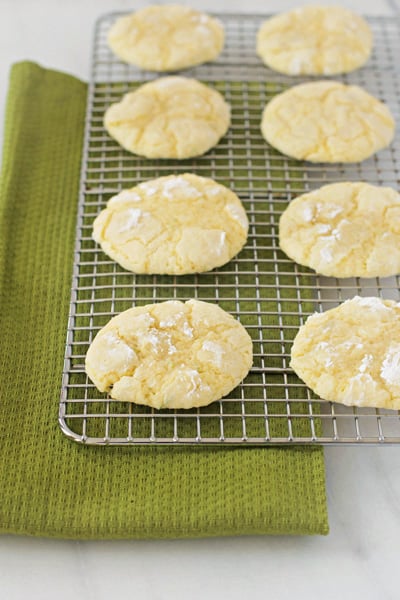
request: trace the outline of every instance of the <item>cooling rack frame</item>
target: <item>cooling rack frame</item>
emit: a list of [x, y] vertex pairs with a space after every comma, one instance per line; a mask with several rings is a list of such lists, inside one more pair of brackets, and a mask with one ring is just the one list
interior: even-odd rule
[[[382, 279], [337, 279], [322, 277], [290, 261], [279, 249], [277, 236], [279, 215], [296, 195], [334, 181], [359, 180], [395, 187], [399, 186], [400, 142], [398, 135], [392, 145], [366, 161], [353, 165], [314, 165], [285, 158], [266, 144], [259, 131], [260, 112], [270, 98], [287, 87], [313, 78], [291, 78], [273, 72], [263, 65], [255, 53], [255, 38], [258, 27], [267, 15], [224, 14], [216, 15], [225, 24], [226, 47], [217, 61], [186, 70], [180, 74], [198, 79], [216, 87], [232, 105], [232, 127], [217, 147], [198, 159], [183, 161], [148, 161], [122, 150], [103, 129], [102, 118], [105, 108], [133, 87], [159, 76], [122, 63], [111, 53], [106, 44], [106, 31], [121, 13], [111, 13], [100, 18], [96, 24], [93, 43], [92, 70], [89, 86], [71, 296], [59, 413], [60, 428], [69, 438], [81, 443], [95, 445], [267, 445], [400, 444], [400, 419], [398, 411], [348, 407], [320, 400], [294, 375], [289, 366], [290, 345], [298, 328], [312, 312], [326, 310], [357, 294], [400, 300], [400, 282], [398, 277]], [[192, 297], [214, 302], [228, 310], [242, 322], [253, 338], [255, 362], [249, 376], [227, 397], [207, 407], [190, 411], [160, 411], [112, 400], [97, 391], [84, 373], [84, 355], [97, 330], [115, 314], [131, 306], [171, 299], [187, 300]], [[110, 197], [122, 189], [156, 176], [189, 171], [211, 177], [230, 187], [239, 195], [248, 213], [250, 224], [248, 243], [242, 252], [227, 265], [210, 273], [184, 277], [136, 276], [125, 271], [104, 255], [91, 238], [91, 223]], [[400, 49], [400, 22], [392, 17], [370, 17], [369, 21], [374, 34], [375, 44], [372, 56], [364, 68], [335, 79], [360, 85], [389, 105], [396, 119], [400, 119], [400, 78], [395, 59]]]

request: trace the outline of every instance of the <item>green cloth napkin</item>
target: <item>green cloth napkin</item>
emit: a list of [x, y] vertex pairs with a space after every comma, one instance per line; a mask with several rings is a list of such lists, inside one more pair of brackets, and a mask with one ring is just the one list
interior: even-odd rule
[[328, 530], [323, 453], [321, 448], [247, 448], [147, 447], [85, 447], [71, 442], [60, 431], [57, 419], [69, 299], [87, 85], [72, 77], [24, 61], [12, 67], [6, 114], [3, 167], [0, 194], [1, 355], [0, 360], [0, 532], [80, 539], [177, 538], [248, 534], [326, 534]]

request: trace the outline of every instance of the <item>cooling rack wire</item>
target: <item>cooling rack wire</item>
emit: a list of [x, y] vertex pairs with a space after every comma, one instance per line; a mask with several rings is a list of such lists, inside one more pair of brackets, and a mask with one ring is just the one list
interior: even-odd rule
[[[278, 220], [289, 201], [301, 193], [335, 181], [360, 180], [399, 188], [400, 137], [388, 148], [359, 165], [314, 165], [287, 159], [269, 147], [261, 137], [259, 126], [262, 109], [270, 98], [287, 87], [309, 79], [284, 77], [267, 69], [255, 54], [255, 34], [266, 16], [234, 14], [217, 15], [225, 26], [226, 42], [224, 51], [216, 62], [186, 70], [183, 74], [209, 83], [219, 90], [232, 106], [232, 127], [220, 143], [203, 157], [178, 162], [147, 160], [125, 152], [107, 135], [102, 125], [103, 114], [108, 106], [134, 87], [157, 76], [119, 62], [107, 48], [106, 33], [119, 14], [115, 13], [100, 18], [95, 27], [92, 62], [92, 74], [89, 90], [70, 308], [59, 414], [60, 427], [69, 438], [85, 444], [145, 444], [250, 445], [400, 443], [400, 421], [398, 412], [379, 409], [354, 408], [319, 400], [289, 369], [290, 347], [299, 327], [312, 312], [326, 310], [357, 294], [399, 300], [399, 278], [339, 279], [323, 277], [290, 261], [278, 248]], [[156, 410], [114, 401], [97, 391], [84, 373], [84, 356], [95, 334], [112, 316], [131, 307], [171, 299], [187, 300], [192, 298], [215, 302], [239, 319], [251, 335], [254, 347], [254, 365], [248, 377], [228, 396], [205, 408], [186, 411]], [[111, 196], [144, 180], [168, 174], [189, 172], [213, 178], [234, 190], [245, 205], [250, 224], [247, 246], [230, 263], [209, 273], [181, 277], [132, 275], [107, 258], [91, 238], [92, 221]], [[373, 54], [365, 68], [337, 79], [362, 86], [389, 105], [396, 120], [400, 123], [400, 94], [399, 83], [400, 29], [398, 20], [386, 17], [369, 18], [375, 41]]]

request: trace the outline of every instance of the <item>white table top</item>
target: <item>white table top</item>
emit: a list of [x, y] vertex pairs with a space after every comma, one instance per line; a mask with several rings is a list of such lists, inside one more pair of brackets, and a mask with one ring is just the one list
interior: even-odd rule
[[[326, 537], [245, 537], [181, 541], [146, 541], [78, 542], [7, 536], [0, 537], [0, 565], [1, 597], [8, 600], [34, 599], [83, 600], [133, 597], [146, 600], [218, 598], [236, 599], [264, 597], [274, 600], [311, 599], [340, 600], [397, 600], [400, 596], [397, 571], [400, 543], [400, 447], [335, 447], [326, 449], [327, 487], [331, 533]], [[25, 59], [38, 61], [44, 66], [67, 71], [84, 79], [88, 78], [91, 33], [95, 19], [105, 12], [134, 9], [147, 3], [122, 0], [1, 0], [0, 43], [2, 60], [0, 66], [1, 112], [3, 112], [9, 66], [15, 61]], [[191, 5], [205, 10], [239, 12], [276, 12], [302, 4], [291, 0], [271, 0], [267, 3], [260, 0], [194, 0]], [[400, 15], [400, 0], [347, 0], [342, 4], [364, 14]], [[339, 4], [319, 0], [320, 4]]]

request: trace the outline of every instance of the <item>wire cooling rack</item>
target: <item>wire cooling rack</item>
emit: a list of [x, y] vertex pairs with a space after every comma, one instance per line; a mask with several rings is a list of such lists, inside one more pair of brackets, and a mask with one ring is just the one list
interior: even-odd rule
[[[108, 106], [137, 85], [158, 75], [119, 62], [107, 48], [106, 33], [119, 14], [114, 13], [101, 18], [96, 25], [87, 113], [70, 311], [60, 405], [59, 421], [65, 434], [76, 441], [88, 444], [235, 444], [250, 445], [293, 444], [400, 443], [400, 421], [398, 412], [373, 409], [350, 408], [320, 400], [296, 377], [289, 367], [291, 345], [299, 327], [312, 312], [326, 310], [357, 294], [399, 300], [399, 278], [373, 279], [336, 279], [319, 276], [289, 260], [278, 248], [278, 223], [280, 215], [292, 198], [305, 191], [339, 180], [359, 180], [398, 187], [400, 156], [399, 138], [387, 149], [359, 165], [314, 165], [285, 158], [263, 140], [259, 127], [262, 109], [273, 96], [287, 87], [308, 79], [284, 77], [263, 66], [255, 52], [256, 33], [265, 16], [247, 15], [219, 15], [226, 29], [226, 47], [217, 61], [188, 70], [183, 73], [209, 83], [218, 89], [232, 106], [232, 126], [218, 146], [199, 159], [180, 161], [153, 161], [134, 156], [120, 148], [107, 134], [102, 125], [103, 114]], [[97, 331], [114, 315], [133, 306], [173, 299], [185, 300], [194, 298], [217, 303], [240, 320], [253, 338], [254, 365], [249, 375], [230, 395], [205, 408], [186, 411], [154, 410], [133, 404], [117, 402], [98, 392], [84, 373], [84, 360], [87, 349]], [[144, 180], [168, 174], [189, 172], [211, 177], [233, 189], [240, 197], [247, 211], [250, 227], [247, 245], [230, 263], [209, 273], [179, 277], [134, 275], [125, 271], [107, 257], [91, 239], [92, 222], [111, 196]], [[400, 23], [392, 18], [369, 18], [375, 41], [373, 54], [365, 68], [337, 79], [362, 86], [389, 105], [398, 123], [400, 115], [399, 63], [400, 49]]]

